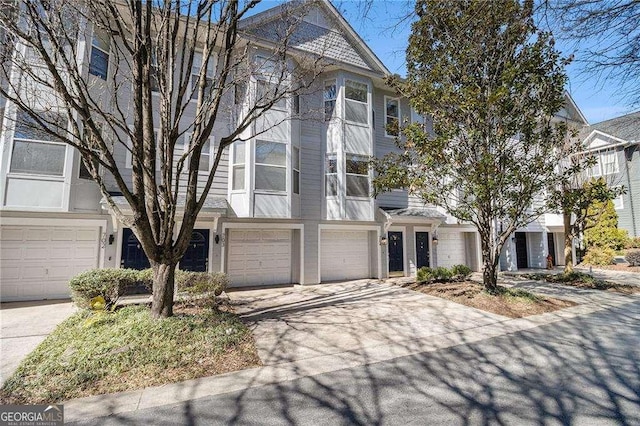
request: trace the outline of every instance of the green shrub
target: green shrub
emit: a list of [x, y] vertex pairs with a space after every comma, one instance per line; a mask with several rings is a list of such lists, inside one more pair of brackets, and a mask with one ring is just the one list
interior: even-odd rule
[[633, 238], [629, 238], [626, 243], [625, 248], [630, 249], [640, 249], [640, 237], [635, 237]]
[[633, 266], [638, 265], [640, 265], [640, 250], [629, 250], [625, 256], [625, 260], [630, 264]]
[[107, 306], [112, 306], [125, 291], [129, 287], [135, 285], [139, 280], [139, 271], [130, 269], [121, 269], [108, 268], [104, 269], [94, 269], [83, 272], [72, 278], [69, 283], [73, 300], [78, 307], [85, 309], [90, 309], [91, 305], [91, 299], [100, 296], [103, 298]]
[[450, 280], [453, 276], [453, 275], [452, 271], [445, 267], [438, 267], [434, 269], [435, 280], [440, 281], [445, 281]]
[[612, 264], [614, 260], [615, 255], [615, 251], [610, 248], [594, 247], [590, 247], [585, 255], [583, 259], [583, 263], [600, 266], [604, 266]]
[[176, 272], [176, 283], [178, 291], [187, 293], [192, 295], [211, 294], [215, 296], [219, 296], [228, 287], [229, 281], [226, 274], [219, 272], [214, 273], [202, 272], [194, 272], [178, 270]]
[[429, 267], [424, 266], [424, 267], [419, 268], [417, 272], [417, 281], [421, 283], [433, 280], [434, 278], [433, 270]]
[[454, 265], [451, 269], [452, 274], [459, 279], [463, 280], [467, 278], [471, 275], [472, 271], [469, 267], [465, 265], [460, 264], [458, 265]]

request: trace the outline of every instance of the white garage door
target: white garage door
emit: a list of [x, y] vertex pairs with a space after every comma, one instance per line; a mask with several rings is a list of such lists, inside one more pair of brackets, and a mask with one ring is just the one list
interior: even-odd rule
[[1, 226], [0, 231], [1, 248], [0, 253], [0, 267], [1, 297], [2, 301], [35, 300], [71, 297], [67, 281], [81, 271], [97, 267], [99, 250], [99, 228], [50, 227], [38, 226]]
[[458, 264], [465, 264], [465, 244], [464, 233], [452, 231], [453, 232], [447, 232], [441, 229], [438, 235], [437, 257], [438, 261], [438, 266], [449, 267]]
[[227, 271], [233, 287], [284, 284], [291, 283], [291, 246], [292, 242], [290, 230], [270, 230], [249, 229], [245, 230], [229, 230]]
[[344, 231], [324, 230], [321, 234], [321, 281], [346, 280], [368, 278], [370, 277], [370, 261], [368, 231]]

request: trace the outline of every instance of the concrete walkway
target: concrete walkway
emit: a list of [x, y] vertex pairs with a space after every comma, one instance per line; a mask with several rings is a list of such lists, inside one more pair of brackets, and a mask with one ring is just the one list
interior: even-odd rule
[[581, 301], [583, 304], [558, 311], [519, 319], [509, 319], [387, 284], [369, 281], [231, 293], [230, 298], [238, 303], [238, 309], [253, 328], [259, 352], [266, 366], [236, 372], [128, 392], [77, 399], [65, 403], [65, 419], [69, 421], [80, 420], [145, 409], [272, 384], [287, 382], [301, 378], [438, 350], [476, 342], [574, 318], [639, 301], [640, 297], [605, 293], [522, 281], [504, 282], [508, 285], [528, 286], [533, 290]]
[[76, 309], [70, 301], [66, 300], [59, 301], [17, 302], [0, 303], [0, 322], [1, 326], [0, 335], [0, 383], [4, 383], [16, 369], [21, 361], [41, 343], [55, 328], [58, 324], [70, 316]]

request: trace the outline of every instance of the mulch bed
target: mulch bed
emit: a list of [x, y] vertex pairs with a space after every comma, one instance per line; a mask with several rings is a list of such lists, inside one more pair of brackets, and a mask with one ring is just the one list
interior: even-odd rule
[[461, 282], [433, 283], [413, 283], [402, 285], [403, 287], [448, 300], [485, 311], [512, 318], [518, 318], [550, 312], [577, 305], [573, 302], [546, 296], [534, 295], [521, 289], [499, 287], [499, 294], [493, 295], [485, 291], [483, 285], [470, 281]]
[[640, 273], [640, 266], [632, 266], [629, 264], [624, 263], [620, 264], [600, 266], [584, 264], [581, 264], [577, 267], [583, 268], [587, 268], [587, 270], [590, 266], [593, 270], [603, 269], [601, 270], [610, 270], [623, 272], [627, 272]]

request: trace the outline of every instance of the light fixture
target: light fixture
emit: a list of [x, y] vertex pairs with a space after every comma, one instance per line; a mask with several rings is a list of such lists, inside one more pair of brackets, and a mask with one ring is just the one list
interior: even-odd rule
[[387, 237], [383, 236], [380, 239], [380, 245], [382, 246], [387, 245]]
[[108, 238], [108, 244], [111, 245], [113, 244], [114, 240], [114, 234], [110, 234]]
[[438, 242], [438, 238], [437, 234], [434, 234], [432, 238], [432, 242], [433, 244], [437, 244]]
[[219, 244], [220, 239], [219, 235], [216, 234], [214, 238], [215, 243], [218, 244]]

